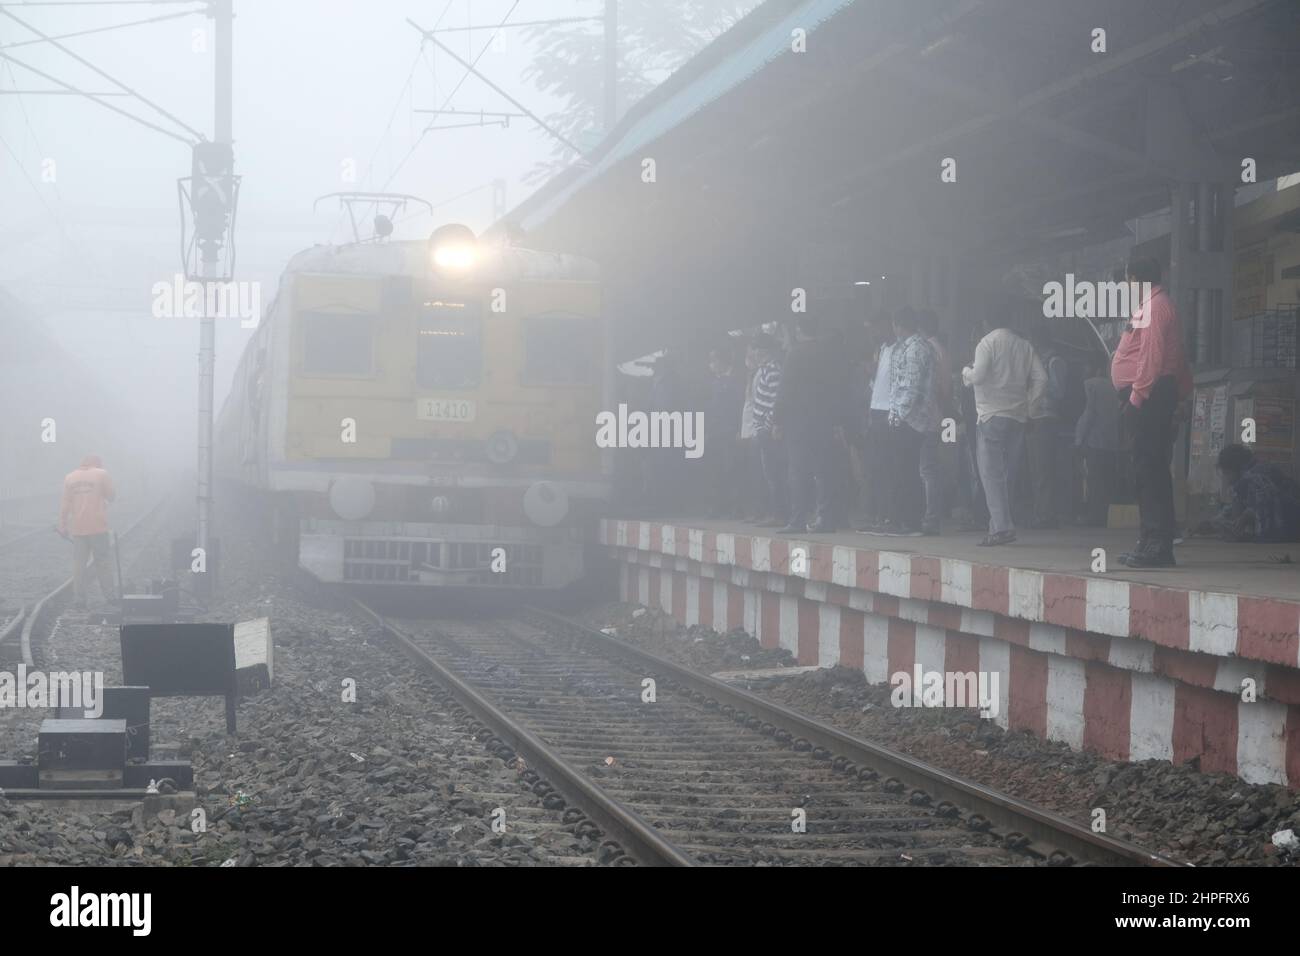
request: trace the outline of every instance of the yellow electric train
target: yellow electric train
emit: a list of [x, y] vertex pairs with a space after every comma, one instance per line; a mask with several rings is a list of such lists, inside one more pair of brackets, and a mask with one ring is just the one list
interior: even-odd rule
[[467, 228], [443, 227], [428, 241], [372, 242], [311, 248], [294, 257], [243, 356], [216, 427], [217, 474], [264, 494], [274, 505], [276, 539], [296, 552], [299, 564], [325, 581], [417, 587], [563, 588], [584, 577], [584, 547], [611, 491], [610, 462], [594, 441], [594, 422], [613, 384], [596, 267], [589, 259], [477, 242]]

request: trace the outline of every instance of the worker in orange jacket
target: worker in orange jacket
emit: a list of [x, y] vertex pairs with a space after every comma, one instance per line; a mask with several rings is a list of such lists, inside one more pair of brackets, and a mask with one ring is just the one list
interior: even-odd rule
[[116, 493], [111, 479], [98, 455], [86, 455], [79, 467], [65, 477], [58, 529], [60, 534], [71, 538], [73, 545], [73, 574], [75, 607], [85, 608], [87, 600], [85, 573], [87, 562], [93, 556], [94, 568], [104, 599], [113, 602], [115, 592], [113, 574], [110, 565], [109, 529], [107, 517], [108, 503], [115, 501]]

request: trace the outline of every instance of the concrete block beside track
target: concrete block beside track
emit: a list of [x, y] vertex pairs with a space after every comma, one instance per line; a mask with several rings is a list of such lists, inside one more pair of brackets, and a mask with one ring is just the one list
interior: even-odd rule
[[241, 696], [250, 696], [271, 686], [273, 678], [273, 640], [269, 618], [263, 618], [236, 623], [234, 633], [237, 690]]

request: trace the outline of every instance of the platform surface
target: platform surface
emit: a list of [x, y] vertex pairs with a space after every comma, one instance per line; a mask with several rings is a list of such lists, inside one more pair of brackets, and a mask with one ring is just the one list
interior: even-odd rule
[[[1241, 544], [1194, 537], [1175, 547], [1176, 569], [1140, 571], [1128, 568], [1118, 562], [1119, 554], [1134, 548], [1136, 530], [1069, 527], [1051, 531], [1017, 530], [1018, 540], [1010, 545], [989, 548], [978, 546], [983, 534], [951, 532], [931, 537], [900, 537], [844, 531], [830, 534], [778, 535], [774, 529], [734, 521], [657, 517], [628, 520], [652, 521], [719, 532], [765, 537], [791, 542], [803, 542], [897, 552], [961, 560], [980, 564], [1058, 573], [1091, 575], [1092, 549], [1105, 548], [1107, 559], [1107, 577], [1166, 588], [1235, 593], [1300, 602], [1300, 544]], [[1289, 556], [1294, 563], [1279, 563], [1280, 556]]]

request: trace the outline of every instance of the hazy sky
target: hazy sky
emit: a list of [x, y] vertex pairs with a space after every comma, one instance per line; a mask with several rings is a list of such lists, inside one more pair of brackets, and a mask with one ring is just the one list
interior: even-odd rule
[[[446, 103], [465, 71], [406, 24], [407, 16], [427, 28], [498, 24], [510, 9], [515, 21], [598, 14], [600, 0], [404, 0], [235, 0], [234, 123], [236, 166], [243, 179], [238, 215], [238, 278], [261, 280], [265, 304], [288, 257], [312, 243], [351, 240], [350, 228], [335, 199], [311, 213], [315, 197], [346, 189], [408, 192], [445, 206], [398, 224], [398, 236], [424, 236], [444, 221], [463, 221], [477, 230], [492, 222], [492, 180], [505, 179], [508, 208], [528, 195], [520, 177], [549, 152], [549, 137], [527, 119], [500, 126], [418, 134], [434, 119], [416, 108], [516, 109], [472, 75]], [[175, 179], [189, 174], [190, 147], [75, 96], [6, 95], [3, 91], [51, 89], [54, 83], [0, 59], [0, 283], [39, 307], [53, 336], [137, 408], [168, 419], [177, 437], [193, 426], [197, 329], [193, 319], [157, 320], [148, 314], [151, 286], [180, 270], [180, 228]], [[210, 138], [213, 134], [213, 30], [202, 12], [60, 42]], [[487, 45], [478, 68], [537, 112], [544, 114], [558, 107], [519, 78], [531, 56], [522, 30], [506, 30], [504, 51], [489, 46], [491, 29], [444, 34], [444, 42], [471, 61]], [[102, 6], [5, 6], [49, 36], [202, 9], [200, 4], [166, 2]], [[20, 24], [0, 15], [0, 51], [84, 90], [113, 92], [117, 87], [47, 43], [11, 46], [34, 38]], [[228, 321], [218, 330], [218, 408], [247, 333]], [[106, 101], [170, 129], [174, 125], [131, 97], [113, 96]], [[342, 179], [348, 164], [356, 171], [355, 183]]]
[[[430, 118], [411, 109], [440, 107], [464, 71], [430, 45], [420, 57], [420, 37], [404, 20], [446, 27], [498, 23], [513, 5], [515, 21], [598, 13], [601, 4], [590, 0], [413, 0], [236, 0], [234, 122], [238, 171], [245, 177], [241, 217], [249, 224], [290, 219], [309, 224], [314, 197], [344, 188], [382, 188]], [[188, 148], [76, 96], [4, 96], [0, 101], [0, 130], [51, 207], [92, 206], [176, 218], [174, 178], [188, 173]], [[213, 40], [209, 19], [196, 13], [179, 19], [63, 41], [67, 46], [210, 137], [212, 133]], [[525, 120], [510, 126], [429, 133], [386, 188], [418, 194], [436, 203], [499, 177], [507, 179], [512, 204], [522, 197], [519, 175], [548, 150], [547, 135]], [[11, 9], [49, 35], [192, 9], [189, 4]], [[518, 79], [530, 56], [521, 30], [507, 30], [505, 52], [488, 48], [478, 67], [525, 102], [543, 112], [556, 106]], [[112, 85], [47, 44], [5, 48], [5, 52], [84, 89], [113, 90]], [[6, 150], [0, 202], [17, 219], [46, 214]], [[471, 76], [451, 101], [451, 108], [513, 110], [502, 98]], [[490, 192], [486, 190], [439, 210], [483, 226], [490, 220]], [[0, 68], [0, 88], [48, 88], [51, 84], [11, 63]], [[483, 49], [491, 30], [445, 34], [443, 41], [463, 55]], [[0, 46], [32, 38], [11, 20], [0, 18]], [[108, 101], [170, 126], [146, 107], [123, 96]], [[41, 184], [41, 162], [49, 157], [57, 162], [58, 184]], [[356, 163], [357, 183], [343, 183], [340, 173], [346, 160]], [[207, 52], [195, 52], [195, 31], [207, 31]], [[320, 216], [322, 236], [338, 217]]]

